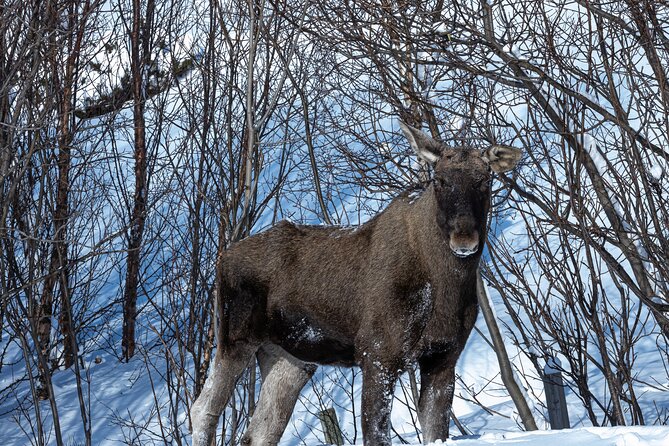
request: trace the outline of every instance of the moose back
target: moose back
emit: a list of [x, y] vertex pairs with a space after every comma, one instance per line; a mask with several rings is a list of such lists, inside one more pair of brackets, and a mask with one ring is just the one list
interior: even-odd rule
[[418, 195], [408, 190], [394, 199], [386, 209], [355, 230], [332, 227], [303, 226], [285, 222], [235, 244], [223, 254], [223, 273], [219, 279], [217, 352], [203, 390], [191, 409], [194, 445], [209, 446], [220, 415], [232, 393], [237, 379], [256, 354], [263, 379], [258, 404], [242, 441], [245, 445], [275, 445], [279, 442], [301, 390], [320, 363], [362, 367], [362, 424], [365, 446], [390, 445], [389, 419], [395, 382], [409, 364], [418, 363], [420, 370], [419, 420], [425, 443], [447, 438], [454, 389], [455, 365], [477, 317], [476, 274], [486, 235], [490, 200], [491, 173], [511, 170], [522, 156], [518, 149], [495, 145], [482, 151], [466, 147], [452, 148], [403, 123], [399, 124], [416, 154], [433, 165], [433, 181]]

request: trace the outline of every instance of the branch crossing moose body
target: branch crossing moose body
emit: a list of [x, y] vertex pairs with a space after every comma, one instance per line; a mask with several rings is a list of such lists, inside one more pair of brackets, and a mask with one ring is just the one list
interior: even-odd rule
[[452, 148], [401, 122], [400, 125], [416, 154], [433, 165], [433, 180], [417, 198], [407, 191], [396, 197], [384, 211], [354, 230], [331, 227], [303, 226], [281, 221], [271, 229], [238, 242], [223, 254], [223, 272], [219, 278], [217, 352], [204, 388], [192, 408], [193, 445], [210, 446], [218, 420], [233, 391], [238, 378], [256, 354], [263, 380], [258, 403], [242, 442], [246, 445], [276, 445], [282, 436], [300, 392], [320, 363], [362, 367], [362, 426], [365, 446], [390, 445], [390, 411], [395, 382], [408, 365], [417, 362], [420, 368], [419, 420], [425, 443], [447, 438], [454, 389], [455, 365], [474, 324], [478, 312], [476, 274], [487, 231], [487, 218], [490, 207], [491, 171], [504, 172], [514, 168], [522, 154], [517, 148], [495, 145], [482, 151], [466, 147]]

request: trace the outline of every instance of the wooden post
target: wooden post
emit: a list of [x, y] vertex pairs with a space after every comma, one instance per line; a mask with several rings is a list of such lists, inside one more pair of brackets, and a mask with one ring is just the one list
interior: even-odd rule
[[550, 356], [544, 368], [544, 384], [550, 424], [552, 429], [561, 429], [570, 428], [570, 424], [566, 402], [564, 386], [564, 382], [561, 373], [561, 366], [559, 360]]
[[338, 445], [343, 445], [343, 437], [334, 408], [329, 408], [318, 413], [324, 433], [326, 444]]

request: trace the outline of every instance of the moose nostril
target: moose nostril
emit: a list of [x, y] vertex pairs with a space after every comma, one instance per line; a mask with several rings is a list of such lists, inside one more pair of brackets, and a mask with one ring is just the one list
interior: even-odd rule
[[458, 248], [454, 250], [453, 251], [454, 254], [459, 257], [467, 257], [472, 255], [476, 253], [478, 247], [477, 247], [473, 249], [467, 248]]

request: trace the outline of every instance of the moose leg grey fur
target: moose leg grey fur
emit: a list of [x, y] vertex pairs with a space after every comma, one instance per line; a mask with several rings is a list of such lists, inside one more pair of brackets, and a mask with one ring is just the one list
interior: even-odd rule
[[426, 370], [421, 369], [421, 389], [418, 408], [418, 416], [422, 431], [423, 437], [423, 441], [425, 444], [434, 442], [439, 439], [446, 440], [449, 434], [449, 425], [453, 398], [454, 394], [455, 372], [455, 360], [451, 363], [450, 362], [439, 367], [425, 367]]
[[398, 369], [384, 365], [380, 361], [370, 358], [362, 364], [363, 381], [362, 398], [362, 425], [364, 444], [368, 446], [390, 446], [390, 417], [395, 384], [398, 377]]
[[270, 344], [264, 346], [258, 351], [257, 355], [262, 377], [262, 384], [258, 404], [251, 419], [249, 427], [242, 439], [242, 445], [276, 445], [283, 434], [301, 390], [313, 375], [317, 366], [300, 361], [278, 346]]
[[218, 420], [234, 389], [237, 380], [249, 363], [257, 348], [247, 344], [239, 344], [218, 349], [209, 374], [201, 393], [191, 408], [192, 434], [192, 446], [209, 446], [214, 438]]

